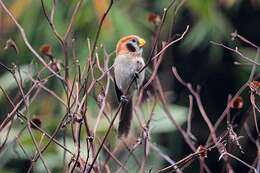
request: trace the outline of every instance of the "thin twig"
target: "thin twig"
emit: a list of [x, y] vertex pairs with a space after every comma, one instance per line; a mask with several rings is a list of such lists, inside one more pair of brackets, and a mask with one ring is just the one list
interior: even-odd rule
[[90, 173], [93, 168], [98, 156], [100, 152], [103, 147], [104, 144], [106, 140], [113, 125], [116, 118], [119, 113], [120, 110], [122, 106], [122, 103], [120, 103], [116, 112], [112, 120], [111, 121], [111, 122], [107, 131], [101, 143], [99, 148], [98, 149], [96, 154], [92, 162], [88, 171], [86, 172], [89, 173]]
[[237, 54], [243, 59], [247, 61], [252, 64], [254, 64], [258, 66], [260, 66], [260, 62], [259, 64], [257, 61], [255, 61], [241, 53], [237, 47], [234, 49], [227, 46], [221, 43], [217, 43], [217, 42], [212, 41], [209, 43], [212, 43], [214, 45], [220, 46], [225, 48], [226, 49], [231, 51]]
[[226, 155], [238, 161], [244, 165], [251, 169], [256, 173], [257, 173], [257, 172], [256, 168], [253, 167], [242, 160], [235, 156], [227, 152], [224, 152], [224, 154], [223, 152], [219, 158], [219, 160], [224, 156]]

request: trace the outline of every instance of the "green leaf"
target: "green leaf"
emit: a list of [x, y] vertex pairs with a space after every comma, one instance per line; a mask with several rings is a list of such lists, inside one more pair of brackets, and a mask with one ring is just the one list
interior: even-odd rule
[[[156, 104], [153, 114], [152, 120], [150, 125], [152, 134], [153, 133], [159, 133], [172, 131], [176, 130], [176, 128], [168, 117], [164, 110], [162, 105], [158, 104]], [[173, 118], [178, 124], [182, 124], [186, 121], [188, 112], [188, 109], [185, 107], [177, 105], [166, 105], [168, 108]], [[144, 103], [146, 104], [142, 105], [143, 114], [147, 121], [149, 114], [150, 116], [150, 110], [147, 109], [147, 104], [149, 103]], [[137, 121], [135, 123], [137, 126]]]
[[[14, 89], [18, 87], [17, 83], [14, 78], [12, 74], [9, 72], [7, 72], [3, 74], [0, 78], [0, 85], [5, 91], [9, 91]], [[29, 81], [29, 77], [28, 74], [32, 75], [32, 68], [30, 68], [30, 65], [24, 65], [20, 67], [21, 75], [22, 80], [23, 78], [23, 84], [24, 84]], [[19, 80], [19, 75], [17, 71], [16, 71], [15, 75]], [[0, 92], [0, 98], [4, 95], [2, 94], [4, 93]]]

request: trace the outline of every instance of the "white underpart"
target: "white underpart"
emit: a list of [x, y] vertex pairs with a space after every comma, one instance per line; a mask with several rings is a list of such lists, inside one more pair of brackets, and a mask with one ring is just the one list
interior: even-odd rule
[[[118, 88], [125, 94], [136, 72], [139, 72], [145, 64], [143, 58], [141, 57], [128, 57], [132, 55], [118, 55], [115, 60], [114, 65], [114, 71], [116, 83]], [[133, 91], [140, 88], [144, 80], [145, 74], [145, 70], [143, 70], [138, 76], [139, 78], [135, 81], [137, 82], [133, 82], [129, 91], [129, 94], [132, 94]]]

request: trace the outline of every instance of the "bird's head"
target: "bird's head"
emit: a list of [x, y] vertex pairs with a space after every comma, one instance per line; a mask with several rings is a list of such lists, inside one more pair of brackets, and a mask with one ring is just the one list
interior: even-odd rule
[[136, 56], [141, 56], [143, 51], [143, 47], [145, 44], [145, 40], [135, 35], [130, 35], [122, 38], [118, 41], [116, 49], [116, 54], [119, 55], [126, 54], [130, 54]]

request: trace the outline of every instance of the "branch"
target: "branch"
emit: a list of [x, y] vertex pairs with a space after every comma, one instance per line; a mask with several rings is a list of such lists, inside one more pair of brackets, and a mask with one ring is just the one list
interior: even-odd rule
[[237, 54], [243, 59], [247, 61], [252, 64], [259, 66], [260, 66], [260, 64], [257, 62], [252, 60], [248, 57], [244, 55], [239, 51], [238, 47], [235, 47], [235, 49], [229, 47], [221, 43], [217, 43], [217, 42], [212, 41], [209, 43], [212, 43], [214, 45], [220, 46]]

